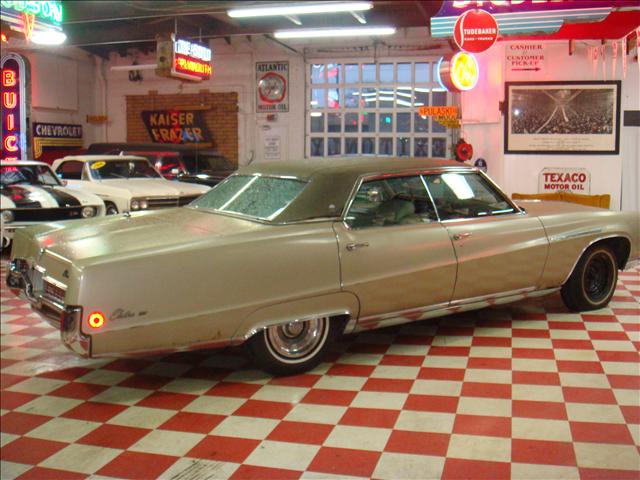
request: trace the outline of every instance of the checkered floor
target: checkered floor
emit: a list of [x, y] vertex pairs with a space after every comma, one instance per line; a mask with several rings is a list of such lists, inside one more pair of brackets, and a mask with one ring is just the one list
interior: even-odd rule
[[42, 321], [4, 287], [1, 294], [1, 479], [162, 478], [178, 480], [230, 478], [277, 478], [494, 479], [636, 479], [640, 478], [640, 376], [638, 350], [640, 343], [640, 274], [636, 271], [622, 274], [610, 308], [584, 315], [567, 313], [557, 296], [347, 337], [339, 343], [328, 361], [306, 375], [275, 379], [249, 366], [240, 349], [137, 359], [81, 360], [71, 355], [59, 343], [58, 333]]

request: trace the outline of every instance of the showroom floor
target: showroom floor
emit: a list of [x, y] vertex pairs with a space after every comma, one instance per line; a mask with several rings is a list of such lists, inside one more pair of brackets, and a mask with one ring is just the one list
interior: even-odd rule
[[640, 346], [640, 274], [636, 271], [623, 273], [610, 308], [584, 315], [566, 313], [557, 296], [353, 336], [340, 343], [331, 359], [309, 374], [275, 379], [248, 366], [241, 350], [192, 353], [150, 358], [88, 361], [75, 358], [60, 345], [57, 332], [42, 321], [4, 287], [1, 296], [1, 380], [1, 479], [124, 478], [210, 479], [219, 478], [348, 478], [429, 479], [434, 478], [637, 479], [640, 471], [640, 374], [637, 350]]

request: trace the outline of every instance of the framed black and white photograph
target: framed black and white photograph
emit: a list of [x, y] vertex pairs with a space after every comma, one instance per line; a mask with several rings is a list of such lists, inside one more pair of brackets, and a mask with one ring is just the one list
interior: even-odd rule
[[506, 111], [504, 149], [507, 154], [619, 154], [620, 114], [620, 81], [555, 81], [553, 82], [507, 82], [505, 86]]

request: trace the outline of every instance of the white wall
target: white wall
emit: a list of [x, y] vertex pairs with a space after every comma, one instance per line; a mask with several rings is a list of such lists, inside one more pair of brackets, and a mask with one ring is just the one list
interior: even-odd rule
[[[474, 145], [474, 156], [486, 158], [489, 164], [488, 172], [510, 193], [538, 193], [538, 174], [544, 167], [585, 168], [591, 173], [591, 194], [611, 194], [611, 209], [640, 210], [640, 169], [639, 165], [640, 141], [640, 127], [622, 127], [622, 111], [627, 110], [640, 110], [638, 63], [633, 60], [634, 52], [628, 56], [628, 66], [626, 78], [622, 78], [622, 61], [619, 57], [614, 76], [612, 72], [611, 49], [609, 45], [606, 63], [606, 78], [603, 78], [601, 64], [595, 73], [587, 56], [587, 42], [577, 42], [573, 55], [569, 55], [568, 41], [548, 41], [544, 43], [545, 64], [543, 70], [536, 72], [510, 72], [505, 65], [505, 49], [514, 42], [500, 42], [488, 51], [478, 55], [482, 73], [479, 85], [473, 90], [462, 95], [465, 138]], [[616, 155], [562, 155], [534, 154], [504, 155], [503, 118], [498, 109], [499, 102], [504, 100], [504, 81], [541, 81], [600, 80], [622, 80], [620, 124], [620, 153]], [[590, 43], [599, 46], [599, 41]]]

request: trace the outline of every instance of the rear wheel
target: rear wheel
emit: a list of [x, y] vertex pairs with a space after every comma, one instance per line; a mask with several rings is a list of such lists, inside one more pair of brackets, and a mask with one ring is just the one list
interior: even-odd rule
[[605, 245], [595, 245], [587, 250], [580, 259], [574, 270], [566, 283], [562, 286], [561, 293], [564, 303], [570, 310], [577, 311], [593, 310], [605, 307], [609, 302], [614, 293], [618, 272], [616, 257], [611, 249]]
[[313, 368], [319, 364], [332, 341], [339, 333], [340, 320], [331, 321], [328, 317], [319, 317], [310, 320], [298, 321], [267, 327], [250, 338], [247, 343], [247, 349], [258, 367], [275, 375], [291, 375], [303, 372]]
[[118, 214], [118, 210], [114, 203], [108, 202], [107, 202], [105, 203], [106, 211], [106, 215], [114, 215]]

